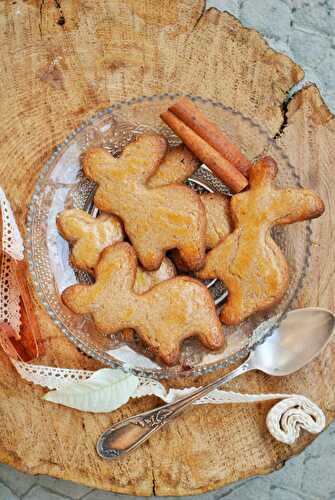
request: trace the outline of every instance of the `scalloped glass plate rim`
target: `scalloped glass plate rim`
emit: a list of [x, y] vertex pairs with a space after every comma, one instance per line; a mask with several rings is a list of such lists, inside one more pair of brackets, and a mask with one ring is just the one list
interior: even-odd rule
[[187, 370], [174, 369], [174, 367], [162, 367], [162, 369], [149, 369], [130, 366], [127, 363], [111, 359], [109, 355], [105, 355], [88, 345], [83, 341], [72, 334], [68, 329], [58, 318], [44, 297], [43, 290], [37, 279], [34, 265], [33, 252], [33, 236], [32, 225], [35, 215], [35, 204], [41, 191], [41, 185], [47, 174], [51, 165], [61, 154], [63, 149], [72, 140], [86, 127], [93, 124], [98, 119], [120, 109], [124, 106], [128, 106], [146, 101], [161, 100], [166, 98], [173, 99], [186, 96], [193, 100], [219, 107], [241, 117], [259, 130], [266, 139], [280, 154], [287, 163], [297, 181], [297, 185], [302, 187], [298, 176], [287, 155], [269, 134], [267, 130], [260, 124], [232, 108], [212, 99], [180, 92], [172, 93], [167, 93], [136, 97], [123, 101], [119, 101], [109, 107], [99, 110], [89, 118], [85, 120], [66, 137], [63, 142], [57, 145], [40, 172], [29, 204], [27, 220], [27, 228], [25, 238], [25, 251], [28, 258], [29, 269], [34, 287], [41, 302], [54, 323], [74, 345], [87, 355], [92, 357], [105, 365], [116, 368], [121, 368], [126, 372], [130, 372], [143, 377], [160, 379], [169, 378], [197, 376], [213, 372], [219, 369], [224, 369], [244, 358], [254, 349], [268, 338], [286, 316], [297, 294], [301, 288], [309, 265], [311, 236], [311, 221], [307, 221], [306, 230], [307, 238], [303, 269], [293, 294], [289, 301], [285, 310], [279, 314], [269, 328], [257, 339], [227, 358], [199, 367], [193, 367]]

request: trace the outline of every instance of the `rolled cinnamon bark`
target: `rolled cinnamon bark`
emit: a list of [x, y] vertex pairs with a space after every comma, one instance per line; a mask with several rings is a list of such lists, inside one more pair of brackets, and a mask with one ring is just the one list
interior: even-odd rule
[[224, 182], [234, 193], [238, 193], [248, 185], [248, 181], [244, 175], [201, 137], [170, 111], [166, 111], [160, 115], [161, 119], [179, 136], [186, 146]]
[[187, 97], [183, 97], [167, 109], [179, 118], [225, 158], [241, 172], [246, 176], [248, 176], [248, 172], [252, 164], [239, 149], [238, 147], [234, 145], [226, 134], [220, 130], [218, 126], [207, 118], [205, 114]]

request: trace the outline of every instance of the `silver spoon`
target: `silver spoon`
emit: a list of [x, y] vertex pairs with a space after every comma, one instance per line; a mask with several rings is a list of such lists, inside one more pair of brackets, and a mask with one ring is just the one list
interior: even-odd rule
[[226, 375], [182, 398], [176, 401], [123, 420], [105, 431], [99, 438], [97, 442], [97, 452], [102, 458], [115, 459], [126, 455], [140, 446], [155, 432], [182, 412], [194, 402], [229, 381], [248, 371], [256, 369], [273, 376], [285, 376], [295, 372], [307, 364], [319, 354], [329, 341], [335, 329], [335, 317], [333, 313], [325, 309], [317, 308], [305, 308], [291, 311], [280, 325], [264, 343], [257, 346], [244, 363]]

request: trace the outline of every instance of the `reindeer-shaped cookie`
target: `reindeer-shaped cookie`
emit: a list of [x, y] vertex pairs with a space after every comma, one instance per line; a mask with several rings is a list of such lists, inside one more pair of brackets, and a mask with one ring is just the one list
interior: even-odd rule
[[94, 199], [95, 205], [104, 212], [112, 213], [120, 217], [124, 223], [125, 230], [132, 243], [143, 266], [149, 270], [157, 269], [162, 262], [166, 249], [178, 248], [183, 259], [190, 269], [200, 269], [204, 262], [205, 250], [206, 217], [204, 208], [197, 194], [185, 185], [171, 184], [155, 187], [149, 187], [149, 179], [156, 172], [166, 153], [167, 144], [164, 137], [154, 134], [143, 134], [125, 148], [120, 158], [116, 159], [105, 150], [100, 148], [90, 149], [85, 152], [82, 157], [82, 167], [86, 176], [97, 182], [98, 186]]
[[224, 324], [232, 325], [237, 324], [255, 312], [267, 309], [281, 300], [288, 286], [288, 268], [286, 260], [281, 251], [272, 238], [270, 232], [271, 227], [278, 224], [287, 224], [320, 216], [324, 210], [324, 205], [321, 199], [312, 191], [307, 189], [291, 188], [278, 189], [274, 187], [273, 183], [277, 173], [277, 167], [275, 161], [269, 157], [264, 157], [256, 163], [250, 171], [248, 190], [232, 197], [231, 206], [231, 212], [235, 230], [230, 234], [207, 254], [205, 267], [197, 274], [203, 279], [218, 277], [223, 281], [229, 292], [228, 299], [221, 312], [220, 317]]
[[178, 360], [181, 341], [195, 334], [205, 346], [211, 349], [219, 349], [223, 344], [223, 337], [222, 326], [217, 317], [213, 301], [206, 287], [194, 279], [187, 277], [178, 277], [159, 283], [144, 294], [135, 294], [134, 287], [137, 263], [135, 251], [127, 242], [120, 242], [104, 250], [95, 271], [96, 282], [92, 285], [75, 285], [68, 288], [62, 294], [63, 302], [74, 312], [80, 314], [90, 313], [93, 317], [97, 329], [103, 334], [112, 334], [124, 329], [129, 328], [135, 329], [143, 341], [167, 364], [172, 365]]

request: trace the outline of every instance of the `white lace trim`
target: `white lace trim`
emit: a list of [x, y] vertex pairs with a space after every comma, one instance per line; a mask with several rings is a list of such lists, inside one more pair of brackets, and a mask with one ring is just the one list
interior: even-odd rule
[[20, 315], [20, 295], [16, 281], [15, 274], [12, 270], [12, 259], [22, 260], [24, 248], [22, 239], [9, 203], [4, 192], [0, 186], [0, 201], [2, 224], [2, 249], [0, 263], [0, 322], [8, 322], [16, 332], [19, 332], [21, 324]]
[[[210, 394], [193, 404], [249, 403], [277, 399], [283, 400], [273, 406], [267, 416], [266, 423], [269, 430], [275, 439], [287, 444], [292, 444], [299, 436], [300, 430], [304, 429], [312, 433], [320, 433], [325, 426], [325, 417], [320, 408], [304, 396], [284, 394], [263, 394], [255, 395], [215, 390]], [[0, 205], [2, 217], [2, 246], [3, 250], [0, 266], [0, 322], [8, 322], [18, 334], [20, 330], [20, 296], [12, 266], [12, 259], [23, 260], [23, 242], [15, 221], [10, 205], [3, 191], [0, 186]], [[4, 332], [0, 331], [0, 343], [8, 354], [14, 366], [22, 378], [34, 384], [40, 385], [49, 389], [60, 389], [71, 383], [78, 382], [89, 378], [94, 372], [87, 370], [68, 369], [29, 364], [15, 358], [12, 345]], [[170, 402], [191, 392], [195, 388], [165, 390], [164, 386], [157, 381], [143, 378], [139, 378], [139, 384], [133, 397], [137, 398], [148, 395], [156, 395], [166, 402]]]
[[311, 433], [315, 434], [319, 433], [325, 428], [326, 422], [325, 416], [319, 407], [306, 397], [299, 395], [292, 395], [287, 398], [274, 405], [267, 415], [266, 422], [267, 426], [274, 438], [286, 444], [293, 444], [299, 437], [301, 429], [304, 429]]
[[[228, 391], [216, 390], [193, 404], [216, 404], [239, 403], [249, 403], [279, 399], [283, 400], [274, 405], [267, 415], [266, 424], [269, 431], [275, 439], [287, 444], [293, 444], [298, 438], [302, 429], [315, 434], [320, 432], [324, 429], [326, 422], [325, 417], [321, 409], [307, 398], [301, 395], [294, 395], [277, 393], [271, 394], [244, 394]], [[54, 368], [46, 366], [32, 365], [21, 361], [13, 360], [13, 363], [21, 377], [30, 382], [51, 389], [61, 389], [69, 384], [87, 379], [94, 373], [93, 371], [58, 368]], [[139, 384], [133, 397], [137, 398], [149, 395], [155, 395], [167, 403], [175, 400], [192, 392], [196, 388], [176, 389], [171, 389], [167, 392], [162, 384], [154, 380], [139, 377]]]
[[0, 186], [0, 202], [2, 218], [2, 250], [9, 256], [14, 259], [19, 260], [23, 260], [24, 248], [22, 238], [16, 223], [11, 207], [5, 194]]
[[37, 385], [50, 389], [60, 389], [70, 383], [82, 381], [89, 378], [94, 372], [86, 370], [68, 369], [59, 368], [40, 365], [35, 365], [13, 359], [12, 362], [22, 378]]

